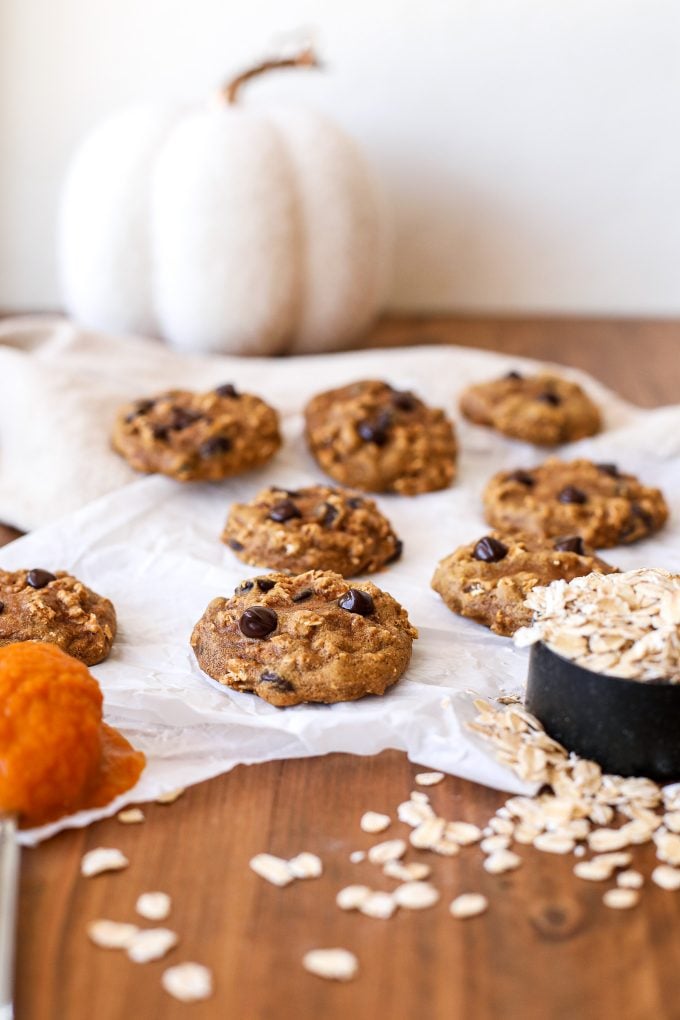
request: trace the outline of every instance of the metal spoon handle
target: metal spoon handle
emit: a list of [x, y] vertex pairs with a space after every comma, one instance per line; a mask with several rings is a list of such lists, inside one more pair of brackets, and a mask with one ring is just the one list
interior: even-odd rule
[[14, 816], [0, 815], [0, 1020], [13, 1020], [14, 1014], [13, 999], [14, 952], [16, 928], [16, 910], [19, 870], [19, 849], [16, 837], [16, 820]]

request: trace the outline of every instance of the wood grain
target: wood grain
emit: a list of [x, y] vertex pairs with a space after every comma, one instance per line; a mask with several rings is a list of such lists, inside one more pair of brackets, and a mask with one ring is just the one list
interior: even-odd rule
[[[341, 755], [244, 767], [194, 788], [172, 806], [148, 805], [145, 824], [130, 827], [108, 819], [84, 831], [67, 832], [24, 854], [20, 908], [17, 1020], [171, 1020], [184, 1016], [246, 1020], [375, 1020], [386, 1016], [393, 1020], [639, 1020], [680, 1018], [680, 953], [675, 933], [680, 919], [680, 897], [649, 886], [636, 910], [618, 913], [601, 905], [602, 885], [577, 881], [570, 872], [574, 861], [521, 848], [526, 864], [516, 872], [492, 878], [482, 870], [480, 851], [468, 847], [454, 860], [430, 858], [443, 902], [422, 914], [404, 912], [387, 922], [344, 913], [334, 906], [335, 891], [352, 881], [389, 886], [369, 864], [350, 865], [348, 854], [376, 840], [359, 831], [358, 819], [366, 808], [392, 813], [413, 787], [414, 766], [396, 751], [366, 758]], [[506, 350], [584, 367], [629, 398], [649, 406], [678, 400], [677, 356], [680, 351], [680, 329], [676, 323], [426, 318], [384, 320], [371, 338], [377, 346], [411, 341], [453, 343]], [[175, 903], [169, 925], [180, 933], [181, 943], [164, 964], [133, 965], [123, 955], [89, 946], [83, 928], [94, 918], [133, 919], [136, 895], [155, 888], [169, 891]], [[304, 849], [320, 853], [326, 866], [323, 878], [279, 890], [251, 874], [246, 862], [262, 849], [288, 856]], [[159, 977], [166, 964], [190, 959], [209, 964], [216, 974], [216, 995], [210, 1002], [189, 1007], [174, 1002], [160, 989]], [[445, 816], [483, 823], [503, 800], [502, 794], [449, 777], [430, 792], [436, 806]], [[360, 978], [346, 985], [329, 984], [303, 972], [299, 960], [309, 948], [337, 945], [351, 947], [362, 961]], [[99, 845], [119, 846], [132, 861], [128, 871], [84, 881], [77, 872], [82, 852]], [[490, 896], [488, 914], [462, 923], [451, 918], [445, 906], [458, 892], [479, 890]], [[640, 855], [646, 875], [652, 868], [652, 855], [648, 848]]]

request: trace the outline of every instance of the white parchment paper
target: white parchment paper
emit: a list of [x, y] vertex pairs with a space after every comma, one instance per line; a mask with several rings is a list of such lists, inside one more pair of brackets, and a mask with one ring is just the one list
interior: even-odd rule
[[[487, 696], [520, 688], [526, 671], [526, 653], [481, 627], [451, 614], [428, 585], [437, 561], [459, 544], [485, 534], [480, 495], [489, 476], [501, 468], [539, 463], [542, 452], [456, 420], [462, 449], [458, 482], [446, 491], [412, 498], [384, 497], [377, 500], [405, 542], [403, 560], [372, 578], [402, 602], [420, 633], [409, 670], [401, 682], [385, 696], [346, 704], [275, 709], [254, 696], [217, 688], [200, 672], [189, 646], [190, 631], [212, 597], [230, 593], [243, 578], [263, 572], [245, 567], [217, 540], [231, 501], [248, 499], [266, 484], [293, 488], [323, 479], [303, 445], [300, 408], [315, 391], [353, 379], [380, 376], [401, 387], [410, 387], [455, 415], [458, 391], [469, 381], [527, 365], [524, 360], [455, 349], [422, 348], [417, 350], [369, 352], [295, 361], [230, 362], [226, 377], [223, 358], [212, 382], [231, 380], [267, 397], [283, 411], [285, 443], [280, 455], [263, 470], [214, 486], [183, 486], [159, 477], [131, 482], [0, 550], [0, 567], [68, 569], [116, 604], [120, 630], [110, 659], [92, 670], [104, 690], [106, 718], [147, 754], [148, 765], [138, 786], [103, 810], [83, 812], [42, 829], [23, 833], [24, 843], [34, 843], [65, 827], [81, 826], [131, 803], [226, 772], [237, 764], [342, 751], [365, 755], [387, 748], [404, 749], [413, 761], [511, 792], [527, 789], [511, 772], [497, 763], [484, 745], [464, 729], [464, 722], [473, 716], [470, 691]], [[600, 437], [562, 449], [565, 458], [582, 454], [617, 463], [664, 490], [671, 506], [672, 522], [659, 536], [630, 547], [607, 551], [606, 558], [620, 567], [659, 566], [680, 570], [680, 407], [644, 413], [627, 406], [591, 381], [585, 384], [606, 408], [608, 429]], [[97, 392], [98, 376], [93, 369], [87, 379], [89, 397]], [[137, 380], [127, 379], [127, 394], [141, 392]], [[92, 419], [91, 429], [107, 429], [110, 423]], [[100, 384], [110, 394], [111, 373]]]

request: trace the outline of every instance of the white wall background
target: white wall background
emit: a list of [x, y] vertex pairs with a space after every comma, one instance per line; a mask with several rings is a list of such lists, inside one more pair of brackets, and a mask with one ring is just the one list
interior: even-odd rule
[[313, 28], [328, 67], [324, 73], [289, 72], [251, 85], [247, 102], [303, 102], [332, 114], [361, 141], [384, 181], [395, 208], [397, 248], [392, 308], [680, 314], [680, 3], [670, 0], [246, 0], [4, 0], [0, 4], [0, 308], [54, 308], [60, 303], [53, 253], [58, 193], [69, 153], [82, 134], [112, 110], [141, 98], [201, 99], [230, 72], [262, 55], [276, 37], [302, 27]]

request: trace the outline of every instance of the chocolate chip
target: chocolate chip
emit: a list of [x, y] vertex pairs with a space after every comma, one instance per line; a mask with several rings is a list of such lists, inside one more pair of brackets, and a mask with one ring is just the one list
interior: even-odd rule
[[631, 507], [631, 511], [634, 516], [642, 520], [646, 527], [651, 528], [654, 524], [654, 519], [651, 513], [637, 503], [633, 503]]
[[508, 554], [508, 548], [500, 541], [491, 536], [485, 536], [476, 543], [472, 554], [475, 559], [485, 562], [493, 563], [501, 561]]
[[357, 509], [363, 506], [364, 502], [363, 498], [359, 497], [351, 497], [347, 499], [347, 505], [353, 509]]
[[170, 416], [168, 424], [170, 429], [177, 431], [183, 430], [203, 418], [202, 414], [178, 407], [173, 407]]
[[338, 601], [339, 606], [349, 612], [363, 616], [370, 615], [376, 610], [372, 596], [368, 593], [355, 588], [350, 588]]
[[238, 626], [243, 635], [249, 638], [258, 639], [264, 638], [275, 631], [278, 623], [277, 614], [269, 608], [261, 606], [251, 606], [244, 611], [239, 620]]
[[265, 578], [257, 578], [255, 581], [256, 586], [260, 592], [264, 593], [270, 590], [275, 587], [276, 582], [269, 578], [263, 577]]
[[575, 553], [582, 556], [586, 554], [585, 548], [582, 537], [578, 536], [572, 536], [558, 539], [554, 543], [554, 549], [558, 551]]
[[165, 426], [157, 425], [152, 427], [152, 434], [154, 438], [159, 441], [163, 441], [167, 440], [168, 436], [168, 430]]
[[0, 614], [4, 611], [5, 605], [4, 607], [4, 602], [0, 601]]
[[505, 377], [506, 379], [519, 380], [523, 379], [522, 374], [515, 370], [511, 370], [513, 371], [508, 372]]
[[271, 508], [268, 515], [269, 519], [279, 523], [283, 523], [294, 518], [301, 518], [302, 514], [298, 507], [289, 499], [275, 503]]
[[295, 689], [292, 684], [273, 671], [266, 670], [261, 673], [260, 678], [261, 681], [276, 687], [279, 691], [291, 692]]
[[201, 457], [210, 457], [222, 453], [228, 452], [232, 446], [231, 440], [225, 436], [218, 435], [210, 438], [203, 442], [199, 448], [199, 453]]
[[27, 575], [27, 584], [36, 589], [41, 589], [51, 582], [56, 580], [55, 575], [50, 572], [43, 569], [36, 568], [29, 571]]
[[134, 406], [134, 410], [125, 417], [126, 422], [132, 422], [136, 417], [146, 415], [155, 405], [155, 401], [150, 399], [144, 399], [136, 402]]
[[391, 399], [394, 406], [400, 410], [407, 412], [410, 412], [416, 409], [418, 402], [414, 395], [408, 391], [394, 391]]
[[536, 400], [546, 403], [552, 406], [559, 406], [562, 402], [560, 397], [556, 394], [549, 391], [545, 391], [537, 396]]
[[225, 383], [215, 388], [215, 393], [221, 397], [230, 398], [238, 398], [240, 395], [232, 383]]
[[519, 483], [528, 487], [533, 487], [535, 483], [535, 480], [531, 474], [524, 470], [518, 469], [506, 475], [506, 481], [514, 481]]
[[615, 463], [599, 463], [594, 466], [601, 472], [613, 478], [620, 478], [620, 473], [618, 467]]
[[358, 423], [357, 428], [358, 433], [365, 442], [370, 442], [378, 446], [384, 446], [388, 441], [388, 431], [392, 423], [391, 415], [387, 412], [381, 412], [372, 420], [367, 419]]
[[559, 493], [558, 498], [559, 502], [566, 504], [584, 504], [588, 501], [588, 497], [586, 493], [574, 486], [567, 486]]
[[250, 590], [254, 587], [254, 581], [250, 580], [246, 580], [236, 587], [234, 591], [234, 595], [239, 595], [245, 593]]
[[298, 603], [306, 601], [314, 595], [313, 589], [309, 588], [305, 588], [292, 596], [292, 602], [297, 604]]
[[241, 551], [244, 549], [244, 545], [235, 539], [229, 539], [228, 542], [229, 547], [235, 551]]
[[329, 503], [324, 503], [325, 510], [320, 522], [324, 528], [329, 528], [335, 521], [339, 515], [339, 511], [336, 507]]
[[395, 549], [391, 556], [385, 561], [385, 564], [388, 565], [397, 561], [401, 558], [403, 551], [403, 543], [400, 539], [396, 539]]

